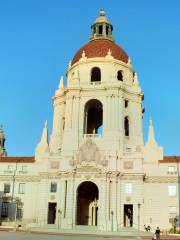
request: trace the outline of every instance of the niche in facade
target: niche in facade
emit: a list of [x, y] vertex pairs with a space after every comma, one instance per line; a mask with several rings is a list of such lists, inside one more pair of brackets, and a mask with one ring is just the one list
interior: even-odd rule
[[103, 119], [103, 108], [102, 104], [99, 100], [93, 99], [91, 100], [90, 100], [86, 103], [84, 113], [84, 134], [100, 134], [102, 133]]
[[101, 81], [101, 71], [98, 67], [94, 67], [91, 72], [91, 82], [94, 82]]
[[129, 136], [129, 120], [127, 116], [124, 118], [124, 128], [125, 136]]

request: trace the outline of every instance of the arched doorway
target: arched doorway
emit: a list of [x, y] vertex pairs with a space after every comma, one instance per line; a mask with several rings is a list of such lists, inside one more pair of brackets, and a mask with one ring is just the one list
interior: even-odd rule
[[103, 106], [101, 102], [99, 100], [95, 99], [91, 99], [85, 104], [84, 115], [84, 133], [87, 134], [97, 134], [101, 133], [98, 131], [100, 130], [102, 134], [103, 120]]
[[98, 202], [99, 192], [98, 187], [94, 183], [89, 181], [85, 181], [78, 186], [77, 191], [77, 209], [76, 224], [78, 225], [82, 225], [97, 226], [98, 220]]

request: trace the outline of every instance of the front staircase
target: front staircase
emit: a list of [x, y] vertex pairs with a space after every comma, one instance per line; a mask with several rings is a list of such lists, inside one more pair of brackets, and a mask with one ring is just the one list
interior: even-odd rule
[[37, 232], [53, 234], [73, 235], [83, 235], [98, 236], [110, 238], [118, 237], [118, 240], [125, 240], [141, 240], [146, 238], [148, 239], [152, 239], [152, 233], [143, 231], [139, 231], [136, 229], [129, 227], [123, 227], [121, 228], [117, 231], [116, 232], [106, 231], [99, 230], [97, 226], [91, 226], [77, 225], [72, 229], [61, 229], [56, 225], [51, 225], [45, 224], [47, 225], [41, 226], [36, 225], [28, 227], [28, 231], [33, 232]]

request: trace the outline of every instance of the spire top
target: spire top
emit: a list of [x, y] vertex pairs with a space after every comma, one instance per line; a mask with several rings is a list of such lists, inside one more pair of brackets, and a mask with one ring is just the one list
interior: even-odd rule
[[63, 76], [61, 76], [59, 84], [59, 89], [64, 89], [64, 81]]
[[48, 128], [48, 121], [46, 119], [45, 124], [45, 128]]
[[100, 11], [100, 16], [105, 16], [105, 13], [104, 8], [101, 8]]
[[147, 144], [153, 145], [157, 146], [157, 143], [155, 139], [154, 130], [152, 119], [152, 116], [150, 116], [149, 124], [149, 128], [148, 139]]

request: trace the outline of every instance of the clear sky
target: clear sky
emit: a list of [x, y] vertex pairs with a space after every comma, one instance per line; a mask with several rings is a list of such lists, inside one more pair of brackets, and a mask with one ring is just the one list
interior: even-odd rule
[[116, 41], [127, 53], [131, 58], [133, 66], [138, 73], [140, 85], [145, 96], [144, 106], [146, 110], [144, 117], [144, 139], [147, 140], [149, 117], [152, 115], [156, 138], [159, 144], [164, 147], [165, 155], [180, 155], [180, 36], [180, 0], [128, 0], [124, 1], [118, 0], [93, 0], [89, 1], [77, 0], [0, 0], [0, 124], [3, 124], [6, 136], [6, 147], [9, 155], [33, 155], [36, 146], [40, 139], [43, 126], [46, 119], [49, 123], [49, 132], [51, 133], [53, 114], [52, 98], [57, 87], [61, 74], [65, 77], [68, 64], [77, 50], [88, 41], [90, 34], [90, 26], [99, 15], [100, 8], [104, 7], [107, 16], [114, 28], [113, 34]]

